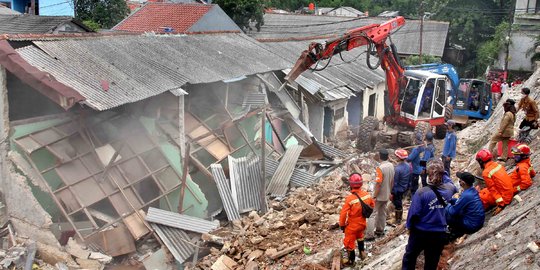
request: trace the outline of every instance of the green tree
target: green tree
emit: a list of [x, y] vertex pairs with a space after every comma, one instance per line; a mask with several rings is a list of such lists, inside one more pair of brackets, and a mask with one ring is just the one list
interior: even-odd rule
[[487, 66], [492, 64], [498, 58], [499, 54], [504, 47], [510, 41], [506, 39], [508, 35], [510, 28], [510, 24], [507, 22], [501, 22], [496, 28], [495, 33], [492, 39], [485, 42], [480, 45], [478, 49], [477, 57], [477, 61], [476, 68], [477, 74], [481, 74], [487, 67]]
[[[411, 55], [404, 59], [403, 64], [407, 66], [410, 65], [419, 65], [420, 63], [420, 57], [416, 55]], [[422, 64], [431, 63], [437, 63], [441, 62], [441, 58], [439, 57], [428, 55], [422, 54]]]
[[243, 31], [252, 30], [251, 26], [253, 23], [258, 32], [264, 23], [263, 15], [264, 7], [262, 0], [216, 0], [212, 3], [218, 4], [225, 12]]
[[104, 28], [111, 28], [121, 21], [130, 13], [125, 0], [75, 0], [75, 17], [82, 21], [90, 21], [94, 22], [98, 24]]

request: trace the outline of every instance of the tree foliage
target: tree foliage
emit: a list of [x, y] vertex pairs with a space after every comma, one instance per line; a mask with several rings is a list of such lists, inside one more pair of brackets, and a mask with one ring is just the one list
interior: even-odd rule
[[262, 0], [216, 0], [212, 3], [218, 4], [225, 12], [228, 16], [232, 18], [235, 23], [244, 31], [252, 30], [250, 25], [254, 25], [258, 32], [264, 23], [263, 14], [264, 6]]
[[121, 21], [130, 13], [125, 0], [75, 0], [75, 17], [82, 21], [91, 21], [99, 25], [104, 28], [111, 28]]
[[485, 42], [480, 45], [478, 49], [477, 58], [477, 64], [476, 66], [477, 70], [477, 74], [481, 74], [485, 69], [486, 67], [490, 65], [497, 59], [500, 52], [504, 47], [504, 46], [509, 45], [510, 41], [505, 38], [509, 35], [510, 25], [508, 22], [501, 22], [496, 28], [495, 33], [492, 39]]

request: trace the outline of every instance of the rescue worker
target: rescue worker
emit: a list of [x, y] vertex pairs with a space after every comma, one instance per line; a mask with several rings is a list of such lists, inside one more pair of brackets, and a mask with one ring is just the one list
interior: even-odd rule
[[420, 188], [414, 195], [409, 210], [406, 224], [409, 231], [409, 237], [402, 263], [402, 269], [412, 270], [416, 269], [417, 258], [423, 250], [425, 259], [424, 269], [437, 269], [440, 256], [444, 246], [447, 242], [447, 237], [446, 233], [447, 225], [444, 213], [444, 208], [453, 196], [454, 192], [449, 184], [443, 183], [444, 165], [440, 159], [431, 159], [427, 165], [428, 180], [427, 180], [428, 186]]
[[524, 87], [521, 90], [522, 97], [519, 102], [517, 110], [523, 110], [525, 114], [525, 117], [521, 123], [520, 122], [519, 128], [522, 129], [527, 126], [533, 129], [537, 129], [538, 127], [537, 121], [539, 117], [539, 112], [538, 107], [535, 101], [529, 97], [530, 92], [529, 88]]
[[433, 133], [429, 132], [426, 135], [425, 140], [426, 146], [424, 147], [424, 151], [423, 155], [421, 159], [421, 165], [422, 165], [424, 169], [420, 175], [421, 179], [422, 187], [427, 186], [427, 173], [425, 169], [425, 165], [431, 158], [435, 157], [435, 151], [436, 149], [433, 143]]
[[417, 190], [419, 185], [418, 182], [424, 168], [421, 164], [422, 155], [425, 149], [424, 148], [425, 146], [423, 142], [423, 138], [421, 134], [416, 134], [416, 147], [412, 150], [407, 159], [407, 161], [411, 163], [413, 172], [409, 186], [411, 193], [411, 198]]
[[450, 233], [450, 237], [449, 241], [451, 242], [465, 234], [471, 234], [476, 232], [482, 228], [485, 220], [485, 212], [477, 190], [473, 186], [475, 178], [470, 172], [459, 172], [455, 175], [460, 179], [459, 183], [463, 191], [459, 199], [452, 198], [449, 205], [446, 206], [445, 211], [446, 221], [447, 221]]
[[345, 235], [343, 242], [345, 248], [348, 252], [348, 261], [345, 265], [350, 266], [354, 265], [355, 259], [355, 245], [358, 244], [359, 255], [362, 260], [366, 258], [364, 243], [364, 233], [367, 225], [366, 218], [362, 214], [362, 205], [360, 201], [361, 199], [366, 204], [373, 208], [375, 206], [375, 202], [369, 193], [361, 189], [363, 182], [362, 176], [357, 173], [352, 173], [349, 178], [349, 183], [351, 190], [351, 194], [346, 197], [345, 202], [341, 210], [339, 224]]
[[502, 141], [502, 154], [499, 160], [506, 161], [508, 152], [508, 146], [509, 140], [514, 134], [514, 128], [516, 109], [514, 105], [515, 101], [512, 99], [507, 99], [503, 104], [504, 112], [505, 112], [500, 124], [498, 131], [493, 134], [488, 148], [491, 153], [494, 153], [497, 142]]
[[399, 160], [398, 164], [395, 166], [394, 183], [392, 190], [392, 202], [395, 207], [395, 214], [396, 224], [401, 224], [402, 220], [403, 210], [403, 194], [407, 191], [412, 175], [412, 168], [410, 164], [406, 162], [408, 156], [408, 152], [403, 149], [396, 149], [395, 154]]
[[[386, 210], [388, 202], [390, 199], [391, 190], [393, 186], [394, 177], [395, 173], [393, 163], [388, 162], [389, 154], [386, 149], [381, 149], [378, 156], [381, 163], [376, 169], [376, 182], [373, 194], [373, 198], [375, 201], [375, 207], [374, 211], [375, 219], [375, 229], [374, 234], [376, 237], [380, 237], [384, 235], [384, 231], [386, 223], [386, 218], [387, 214]], [[372, 235], [371, 233], [368, 235]]]
[[485, 182], [486, 188], [480, 190], [479, 195], [485, 210], [496, 205], [497, 207], [493, 215], [496, 215], [502, 211], [506, 205], [510, 204], [514, 194], [513, 190], [512, 180], [503, 166], [492, 160], [493, 157], [490, 151], [486, 149], [481, 149], [476, 155], [476, 159], [483, 171], [482, 176]]
[[457, 137], [455, 131], [454, 132], [455, 121], [451, 120], [448, 120], [445, 124], [447, 128], [447, 132], [444, 141], [442, 153], [442, 159], [444, 163], [445, 172], [446, 170], [450, 176], [450, 171], [451, 163], [452, 159], [454, 159], [456, 155], [457, 141]]
[[530, 158], [531, 152], [530, 148], [525, 144], [520, 144], [512, 148], [512, 154], [514, 155], [514, 159], [516, 163], [516, 169], [509, 175], [512, 180], [515, 194], [527, 189], [532, 185], [532, 178], [537, 174], [531, 164]]

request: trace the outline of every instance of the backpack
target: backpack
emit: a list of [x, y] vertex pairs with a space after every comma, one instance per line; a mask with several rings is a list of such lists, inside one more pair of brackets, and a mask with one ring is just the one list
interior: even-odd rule
[[369, 218], [372, 214], [374, 210], [372, 207], [367, 204], [360, 198], [358, 194], [354, 193], [353, 193], [359, 200], [362, 206], [362, 216], [366, 218]]

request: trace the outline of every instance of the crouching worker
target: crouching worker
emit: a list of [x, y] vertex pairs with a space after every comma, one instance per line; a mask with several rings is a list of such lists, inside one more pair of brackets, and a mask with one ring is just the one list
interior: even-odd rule
[[425, 259], [424, 269], [429, 269], [436, 270], [444, 246], [447, 242], [447, 237], [446, 233], [447, 225], [444, 213], [444, 208], [448, 203], [454, 194], [453, 187], [448, 183], [443, 183], [444, 167], [442, 160], [438, 159], [431, 159], [427, 165], [427, 171], [428, 175], [427, 182], [428, 186], [420, 188], [414, 195], [409, 210], [406, 224], [409, 231], [409, 237], [402, 263], [402, 270], [412, 270], [416, 269], [416, 263], [419, 255], [423, 250]]
[[516, 163], [516, 170], [509, 174], [513, 181], [514, 193], [519, 193], [520, 191], [528, 189], [532, 184], [532, 179], [536, 174], [531, 164], [530, 157], [531, 153], [531, 149], [527, 145], [523, 144], [519, 144], [511, 150], [514, 156], [514, 159]]
[[503, 166], [493, 161], [493, 157], [490, 151], [486, 149], [481, 149], [476, 155], [476, 159], [483, 171], [482, 176], [485, 182], [486, 188], [480, 190], [479, 195], [483, 205], [484, 209], [488, 209], [497, 205], [494, 215], [496, 215], [502, 211], [506, 205], [510, 204], [514, 195], [514, 190], [512, 180]]
[[446, 220], [450, 231], [450, 242], [466, 234], [471, 234], [476, 232], [482, 228], [485, 220], [485, 216], [484, 209], [477, 190], [473, 186], [475, 178], [471, 173], [465, 172], [459, 172], [455, 175], [460, 179], [459, 183], [463, 190], [462, 194], [457, 200], [454, 198], [450, 200], [450, 204], [445, 209]]
[[373, 199], [369, 193], [361, 189], [363, 182], [362, 176], [357, 173], [352, 173], [349, 178], [349, 183], [351, 190], [351, 194], [346, 197], [345, 202], [341, 210], [339, 223], [341, 228], [344, 232], [345, 236], [343, 241], [345, 248], [348, 252], [348, 260], [345, 264], [346, 266], [350, 266], [354, 265], [355, 259], [355, 245], [358, 244], [359, 255], [362, 260], [366, 258], [364, 243], [364, 233], [367, 227], [366, 218], [362, 214], [362, 205], [361, 200], [372, 208], [374, 207], [375, 203]]

